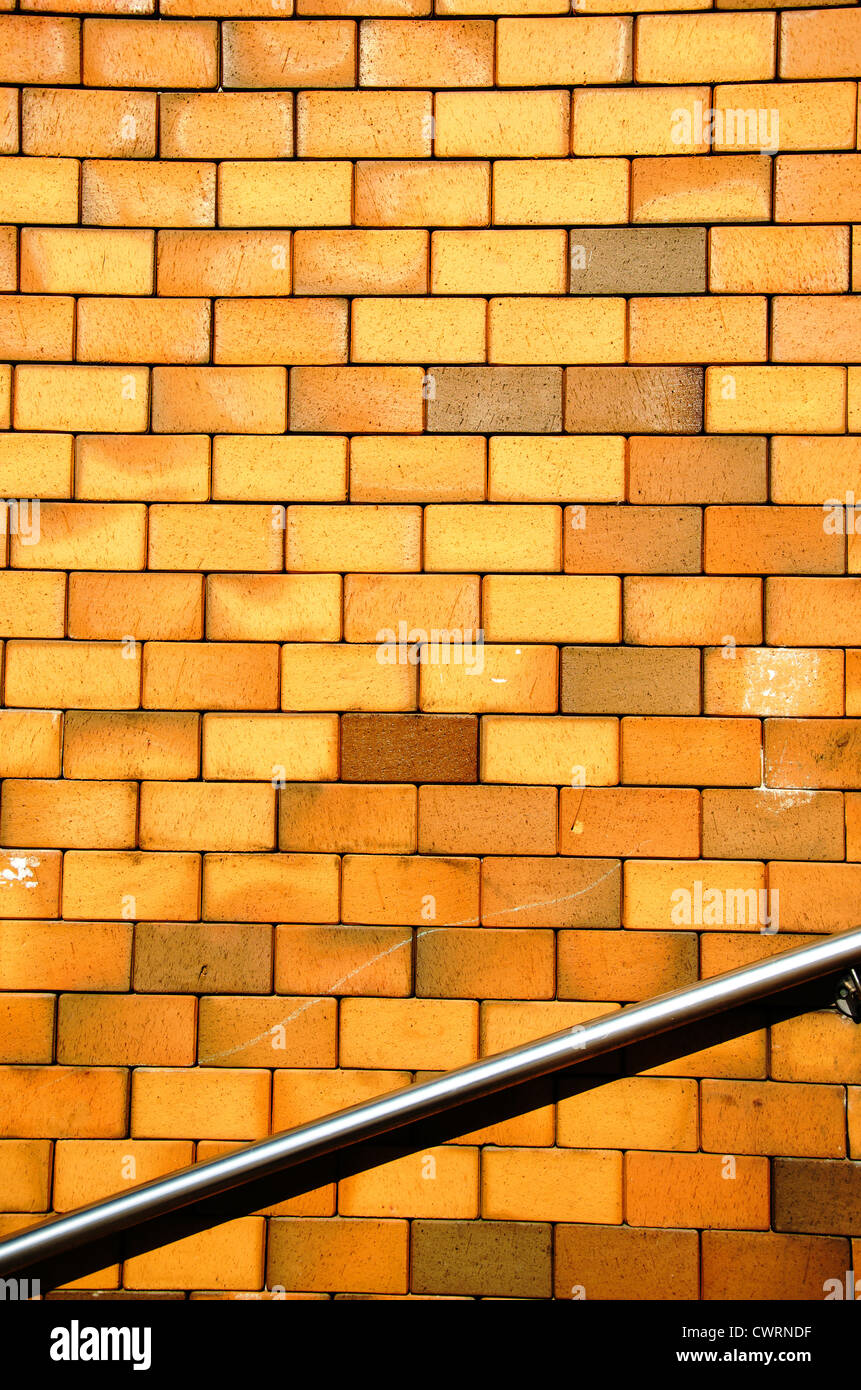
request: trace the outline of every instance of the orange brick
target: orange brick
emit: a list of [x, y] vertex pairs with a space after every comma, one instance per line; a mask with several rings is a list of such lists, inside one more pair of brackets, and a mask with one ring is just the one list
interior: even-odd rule
[[659, 854], [669, 857], [695, 857], [699, 854], [700, 831], [700, 794], [692, 789], [658, 789], [626, 787], [590, 788], [561, 788], [559, 811], [559, 853], [589, 856], [609, 856], [650, 857]]
[[227, 570], [278, 570], [282, 568], [283, 538], [269, 507], [155, 505], [149, 511], [149, 563], [155, 567], [167, 570], [207, 570], [217, 568]]
[[841, 1157], [845, 1155], [844, 1091], [840, 1086], [812, 1085], [796, 1082], [788, 1086], [774, 1082], [705, 1080], [702, 1084], [702, 1120], [704, 1148], [721, 1152], [753, 1154], [776, 1154], [796, 1156]]
[[62, 498], [71, 496], [71, 478], [73, 442], [71, 436], [17, 432], [0, 437], [0, 489], [5, 497], [20, 497], [28, 494], [34, 498], [53, 497]]
[[555, 940], [551, 932], [532, 929], [506, 930], [430, 927], [416, 932], [416, 996], [435, 998], [507, 998], [516, 993], [524, 998], [551, 998], [555, 983]]
[[199, 769], [198, 734], [198, 715], [190, 713], [126, 713], [73, 710], [66, 713], [64, 721], [63, 769], [65, 778], [82, 778], [180, 779], [196, 777]]
[[[17, 994], [13, 995], [0, 995], [0, 1059], [5, 1063], [47, 1064], [54, 1060], [54, 1023], [55, 1001], [51, 994]], [[3, 1146], [0, 1144], [0, 1171], [3, 1167]]]
[[[398, 927], [336, 927], [284, 925], [276, 927], [275, 987], [278, 992], [305, 995], [329, 993], [345, 996], [408, 996], [412, 990], [412, 930]], [[339, 1078], [343, 1072], [330, 1074]]]
[[2, 1176], [5, 1203], [22, 1212], [45, 1212], [49, 1206], [51, 1149], [49, 1142], [38, 1140], [23, 1140], [11, 1139], [0, 1142], [0, 1169]]
[[704, 642], [719, 643], [729, 636], [737, 643], [756, 643], [762, 640], [761, 595], [761, 580], [749, 578], [686, 577], [682, 578], [632, 577], [624, 580], [625, 641], [648, 645], [699, 645]]
[[422, 400], [423, 374], [419, 367], [351, 367], [295, 367], [291, 369], [290, 429], [301, 431], [368, 433], [416, 433], [421, 432], [423, 420]]
[[120, 1140], [63, 1140], [56, 1144], [53, 1195], [56, 1211], [66, 1211], [122, 1191], [124, 1186], [161, 1177], [192, 1162], [192, 1144], [180, 1141]]
[[691, 1080], [626, 1077], [618, 1080], [606, 1082], [596, 1089], [591, 1079], [567, 1086], [565, 1096], [558, 1104], [558, 1142], [560, 1146], [584, 1149], [629, 1149], [693, 1150], [698, 1144], [698, 1086]]
[[144, 230], [108, 230], [80, 227], [72, 228], [30, 227], [21, 230], [21, 289], [28, 292], [133, 295], [148, 295], [153, 290], [153, 232]]
[[857, 915], [857, 895], [861, 881], [861, 864], [848, 864], [789, 862], [774, 862], [769, 867], [769, 887], [780, 894], [781, 910], [781, 932], [833, 932], [849, 929]]
[[392, 161], [358, 160], [355, 166], [355, 196], [354, 219], [357, 226], [387, 227], [438, 226], [466, 227], [487, 225], [490, 220], [490, 164], [481, 162], [433, 161]]
[[790, 1235], [767, 1232], [705, 1231], [702, 1237], [702, 1299], [709, 1300], [755, 1299], [767, 1288], [769, 1298], [774, 1300], [821, 1299], [829, 1279], [837, 1279], [843, 1286], [850, 1259], [846, 1241], [815, 1235]]
[[647, 15], [638, 19], [635, 76], [638, 82], [666, 83], [670, 82], [754, 80], [774, 77], [776, 56], [776, 17], [765, 13], [715, 13], [706, 15]]
[[139, 431], [146, 428], [148, 411], [149, 371], [146, 367], [23, 366], [16, 368], [14, 422], [15, 428], [30, 429], [100, 431]]
[[147, 639], [193, 639], [202, 636], [203, 614], [203, 581], [192, 576], [142, 573], [138, 574], [80, 574], [70, 576], [68, 622], [70, 636], [84, 638]]
[[748, 154], [744, 155], [725, 155], [718, 159], [707, 156], [675, 156], [634, 159], [632, 167], [632, 221], [636, 223], [767, 221], [771, 214], [771, 159], [766, 155]]
[[636, 953], [632, 950], [631, 938], [626, 931], [596, 931], [589, 929], [562, 932], [558, 939], [558, 969], [557, 992], [560, 998], [628, 1001], [645, 998], [693, 983], [697, 978], [697, 939], [695, 933], [669, 932], [641, 932], [636, 939]]
[[127, 997], [107, 995], [63, 994], [58, 1001], [58, 1062], [66, 1064], [177, 1066], [193, 1063], [196, 1025], [195, 1001], [190, 997], [132, 995]]
[[[761, 928], [772, 925], [771, 915], [761, 897], [766, 881], [764, 866], [760, 863], [727, 859], [695, 861], [647, 860], [625, 863], [623, 923], [631, 929], [670, 930], [675, 926]], [[713, 849], [705, 847], [703, 853], [715, 854]], [[706, 834], [714, 835], [710, 822]]]
[[332, 999], [293, 998], [253, 999], [224, 995], [201, 999], [199, 1022], [199, 1061], [201, 1066], [236, 1067], [283, 1067], [334, 1066], [337, 1060], [337, 1003]]
[[[330, 785], [320, 782], [302, 786], [294, 781], [281, 788], [279, 845], [281, 849], [310, 852], [320, 851], [366, 853], [411, 853], [416, 845], [416, 796], [414, 787], [394, 785]], [[291, 778], [296, 779], [302, 764], [295, 754], [289, 764]], [[337, 754], [337, 742], [333, 737], [330, 747]], [[336, 767], [330, 766], [325, 769], [334, 777]], [[337, 735], [336, 720], [332, 734]]]
[[[419, 708], [435, 712], [513, 712], [554, 713], [558, 703], [558, 654], [554, 646], [514, 646], [483, 643], [479, 650], [476, 643], [443, 648], [442, 663], [434, 659], [434, 646], [425, 649], [429, 659], [422, 662], [419, 680]], [[480, 650], [481, 666], [475, 661]], [[447, 656], [455, 664], [446, 664]]]
[[712, 291], [742, 292], [827, 293], [848, 289], [849, 261], [848, 228], [838, 226], [736, 227], [712, 227], [710, 234], [709, 283]]
[[624, 302], [620, 299], [596, 299], [518, 298], [509, 297], [490, 301], [488, 328], [488, 361], [495, 363], [544, 363], [561, 365], [583, 362], [620, 362], [624, 360], [625, 316]]
[[75, 84], [80, 81], [80, 20], [73, 18], [46, 18], [29, 15], [7, 15], [0, 18], [0, 34], [3, 40], [3, 60], [0, 64], [0, 83]]
[[[341, 1065], [337, 1070], [297, 1069], [290, 1072], [275, 1072], [273, 1079], [273, 1131], [294, 1127], [409, 1084], [411, 1077], [408, 1071], [375, 1070], [367, 1069], [355, 1070]], [[457, 1004], [454, 1009], [461, 1010], [464, 1006]]]
[[516, 858], [494, 857], [482, 861], [482, 924], [491, 926], [576, 927], [587, 923], [603, 927], [615, 927], [619, 921], [620, 883], [619, 864], [613, 860], [582, 860], [575, 858]]
[[[384, 1217], [439, 1217], [476, 1219], [479, 1206], [479, 1149], [444, 1145], [426, 1151], [395, 1158], [372, 1169], [343, 1178], [339, 1184], [338, 1211], [345, 1216]], [[387, 1150], [381, 1146], [378, 1152], [381, 1157]]]
[[581, 506], [566, 510], [566, 523], [564, 529], [565, 571], [590, 574], [604, 571], [679, 573], [697, 572], [702, 564], [701, 514], [698, 508], [591, 506], [587, 508]]
[[853, 1034], [842, 1014], [822, 1009], [787, 1020], [773, 1022], [771, 1028], [771, 1074], [777, 1081], [800, 1082], [861, 1082], [861, 1061], [854, 1046]]
[[707, 362], [718, 357], [727, 362], [763, 362], [767, 356], [767, 302], [764, 298], [724, 297], [714, 295], [706, 297], [643, 299], [631, 299], [629, 312], [630, 362]]
[[213, 22], [185, 21], [180, 20], [86, 19], [83, 24], [83, 81], [85, 86], [100, 87], [204, 88], [217, 86], [218, 48], [217, 25]]
[[147, 512], [145, 507], [137, 504], [102, 505], [79, 502], [47, 502], [40, 507], [40, 534], [38, 547], [29, 552], [26, 536], [12, 536], [11, 563], [35, 568], [56, 569], [79, 567], [94, 570], [140, 570], [144, 566]]
[[[379, 158], [428, 156], [431, 152], [432, 94], [416, 91], [403, 92], [362, 90], [346, 92], [300, 92], [297, 98], [297, 154], [304, 158], [362, 158], [371, 154]], [[442, 117], [437, 113], [437, 154], [474, 153], [439, 148]]]
[[704, 709], [707, 714], [729, 715], [816, 716], [840, 715], [843, 711], [843, 652], [833, 650], [790, 647], [784, 649], [774, 648], [709, 649], [704, 653]]
[[292, 94], [276, 92], [253, 93], [219, 93], [164, 94], [160, 103], [160, 155], [170, 158], [205, 159], [279, 158], [292, 155]]
[[[826, 492], [837, 505], [842, 497], [845, 506], [847, 493], [856, 491], [861, 481], [861, 445], [853, 436], [824, 438], [790, 436], [776, 438], [772, 441], [771, 458], [771, 493], [774, 501], [780, 503], [788, 502], [821, 505]], [[823, 510], [823, 524], [833, 513]], [[835, 516], [838, 523], [842, 520], [839, 511]]]
[[189, 162], [121, 161], [85, 160], [82, 169], [82, 218], [84, 222], [108, 226], [212, 226], [215, 221], [216, 165]]
[[159, 642], [150, 642], [145, 649], [143, 687], [144, 708], [225, 709], [264, 710], [277, 708], [278, 648], [272, 644], [265, 645], [236, 643], [219, 645]]
[[40, 1066], [36, 1067], [0, 1067], [0, 1134], [3, 1138], [20, 1136], [28, 1138], [118, 1137], [124, 1132], [127, 1103], [128, 1073], [124, 1069], [106, 1068]]
[[284, 1288], [300, 1288], [328, 1292], [333, 1288], [365, 1292], [404, 1294], [408, 1288], [409, 1226], [406, 1220], [319, 1218], [275, 1219], [270, 1223], [267, 1277], [270, 1286], [275, 1283]]
[[73, 337], [74, 303], [70, 298], [5, 295], [0, 305], [0, 351], [6, 356], [20, 360], [44, 361], [63, 360], [73, 356]]
[[[668, 155], [702, 153], [707, 151], [709, 142], [700, 122], [699, 129], [693, 119], [697, 101], [704, 110], [710, 107], [710, 89], [704, 87], [630, 88], [587, 88], [573, 92], [572, 123], [572, 149], [575, 154], [593, 156], [632, 155]], [[685, 129], [680, 113], [691, 113]]]
[[208, 854], [204, 862], [203, 895], [203, 915], [205, 919], [226, 921], [273, 922], [282, 917], [288, 903], [293, 915], [302, 920], [323, 923], [338, 922], [339, 877], [339, 859], [333, 854]]
[[274, 787], [250, 783], [188, 783], [147, 782], [141, 790], [139, 845], [145, 850], [267, 850], [275, 847], [275, 795]]
[[591, 85], [598, 83], [630, 81], [632, 74], [632, 22], [624, 18], [604, 16], [597, 18], [501, 18], [497, 24], [497, 81], [502, 86], [551, 86], [555, 84]]
[[858, 16], [850, 10], [827, 11], [823, 8], [807, 12], [794, 12], [781, 15], [781, 47], [780, 76], [805, 78], [854, 76], [861, 53], [861, 27]]
[[418, 809], [419, 851], [425, 854], [463, 853], [468, 854], [554, 854], [556, 846], [556, 796], [553, 788], [502, 786], [424, 786], [419, 789]]
[[[354, 84], [356, 72], [356, 24], [345, 19], [324, 23], [299, 19], [279, 20], [268, 17], [265, 22], [229, 20], [222, 27], [223, 51], [223, 85], [228, 88], [302, 88], [349, 87]], [[290, 149], [273, 153], [289, 154]]]
[[618, 1224], [622, 1217], [622, 1154], [605, 1149], [583, 1150], [489, 1149], [482, 1155], [482, 1216], [487, 1219], [547, 1220], [553, 1217], [568, 1221], [595, 1221]]
[[428, 237], [426, 232], [417, 230], [390, 233], [372, 230], [298, 232], [295, 239], [295, 288], [297, 293], [334, 294], [424, 293], [427, 288]]
[[73, 919], [97, 919], [159, 917], [168, 920], [189, 920], [196, 916], [199, 897], [200, 857], [194, 854], [165, 854], [133, 852], [106, 852], [71, 850], [64, 859], [63, 915]]
[[78, 301], [76, 354], [79, 361], [104, 362], [138, 361], [199, 363], [208, 361], [210, 348], [210, 311], [208, 302], [203, 300], [177, 299], [146, 300], [142, 299], [91, 298]]
[[282, 650], [281, 683], [281, 704], [283, 709], [312, 711], [331, 710], [343, 711], [352, 710], [414, 710], [417, 704], [417, 670], [409, 665], [383, 666], [379, 660], [379, 644], [314, 643], [286, 644]]
[[410, 645], [430, 643], [433, 628], [438, 630], [440, 643], [444, 642], [443, 631], [450, 634], [453, 642], [478, 640], [475, 635], [479, 627], [480, 588], [477, 576], [349, 574], [345, 580], [344, 611], [344, 636], [348, 642], [383, 641], [382, 631], [387, 629], [399, 643], [398, 623], [406, 624], [404, 640]]
[[0, 777], [55, 777], [59, 775], [61, 758], [61, 740], [63, 732], [63, 716], [56, 710], [0, 710]]
[[[347, 440], [335, 437], [289, 435], [247, 438], [247, 436], [217, 436], [213, 442], [212, 494], [213, 500], [267, 501], [273, 497], [284, 497], [296, 501], [337, 501], [346, 498]], [[271, 516], [280, 521], [281, 512]]]
[[695, 1154], [678, 1154], [634, 1152], [626, 1157], [626, 1212], [630, 1224], [637, 1226], [649, 1225], [665, 1227], [684, 1226], [696, 1221], [705, 1229], [726, 1228], [742, 1230], [766, 1230], [769, 1223], [769, 1166], [766, 1158]]
[[129, 988], [132, 944], [132, 925], [124, 922], [66, 922], [30, 920], [23, 922], [4, 921], [0, 925], [0, 987], [11, 990], [30, 989], [64, 990], [75, 989], [122, 991]]
[[477, 1058], [478, 1028], [478, 1004], [470, 1001], [447, 1001], [411, 999], [346, 999], [341, 1006], [340, 1063], [344, 1067], [393, 1068], [449, 1068], [469, 1063]]
[[123, 1275], [126, 1288], [151, 1290], [181, 1288], [200, 1282], [216, 1290], [228, 1286], [232, 1289], [259, 1289], [263, 1283], [265, 1223], [261, 1217], [249, 1216], [234, 1219], [126, 1260]]
[[[63, 636], [66, 576], [53, 572], [39, 574], [32, 571], [7, 571], [0, 571], [0, 593], [5, 611], [0, 618], [0, 634], [7, 636], [54, 638]], [[7, 696], [7, 703], [13, 702]], [[36, 701], [25, 701], [30, 704]]]
[[133, 1072], [131, 1102], [131, 1132], [135, 1138], [192, 1138], [253, 1139], [263, 1137], [268, 1131], [270, 1100], [270, 1075], [262, 1070], [192, 1067], [167, 1069], [140, 1067]]
[[[235, 231], [219, 229], [207, 231], [160, 231], [157, 245], [158, 295], [238, 295], [289, 294], [291, 286], [290, 233], [283, 231]], [[152, 236], [152, 233], [130, 233], [126, 236]], [[89, 235], [115, 236], [119, 233], [89, 233]], [[222, 165], [222, 180], [226, 177], [223, 171], [230, 166]]]
[[652, 1230], [632, 1227], [580, 1224], [569, 1226], [560, 1224], [556, 1228], [555, 1263], [555, 1292], [557, 1298], [585, 1297], [591, 1300], [640, 1299], [696, 1299], [699, 1292], [699, 1240], [695, 1231]]
[[770, 507], [712, 507], [705, 511], [704, 569], [722, 574], [741, 573], [840, 573], [844, 567], [843, 542], [841, 536], [828, 534], [823, 527], [822, 508]]
[[286, 369], [279, 367], [156, 367], [153, 372], [153, 428], [158, 433], [223, 431], [250, 434], [276, 433], [284, 429], [286, 422]]
[[[861, 628], [857, 616], [861, 581], [850, 578], [799, 578], [787, 577], [767, 579], [765, 609], [766, 639], [770, 644], [786, 646], [820, 645], [833, 646], [861, 644]], [[851, 656], [847, 661], [847, 684], [849, 680]], [[847, 704], [847, 712], [855, 713]]]
[[418, 926], [429, 920], [441, 925], [476, 925], [478, 920], [479, 865], [476, 859], [461, 857], [421, 857], [366, 855], [345, 855], [342, 865], [342, 891], [341, 912], [344, 922], [388, 925], [403, 924]]
[[290, 300], [251, 300], [229, 299], [216, 303], [213, 360], [219, 363], [292, 364], [325, 364], [347, 362], [348, 306], [343, 300], [310, 298]]
[[359, 43], [359, 84], [363, 87], [473, 87], [492, 86], [494, 79], [494, 25], [489, 21], [367, 19], [361, 24]]
[[431, 570], [507, 570], [522, 571], [558, 570], [561, 566], [561, 512], [557, 506], [455, 506], [435, 505], [425, 511], [425, 568]]
[[291, 506], [287, 516], [287, 568], [293, 571], [330, 571], [340, 565], [348, 569], [406, 571], [419, 569], [421, 542], [421, 510], [416, 507], [386, 507], [349, 505], [341, 507]]
[[[218, 217], [220, 225], [230, 227], [308, 227], [349, 225], [351, 217], [352, 166], [348, 161], [312, 160], [225, 162], [219, 168]], [[282, 282], [289, 273], [290, 258], [287, 252], [290, 235], [286, 230], [274, 238], [268, 265], [259, 267], [263, 274], [280, 271]], [[273, 284], [269, 293], [282, 293], [280, 284]], [[233, 293], [253, 293], [255, 289], [249, 287]], [[258, 242], [262, 234], [252, 233], [253, 242]]]
[[670, 783], [758, 786], [761, 774], [760, 725], [755, 719], [664, 719], [629, 717], [622, 720], [621, 735], [622, 778], [626, 782], [659, 785]]
[[[567, 155], [569, 139], [569, 101], [567, 92], [552, 90], [539, 91], [441, 92], [435, 97], [435, 155], [446, 158], [545, 157]], [[403, 149], [403, 153], [412, 154], [424, 151]], [[381, 150], [383, 154], [395, 151]]]
[[227, 640], [338, 640], [341, 628], [341, 581], [339, 575], [222, 575], [209, 575], [207, 583], [207, 634], [210, 639]]
[[123, 647], [117, 643], [17, 641], [9, 643], [6, 654], [5, 701], [8, 706], [74, 707], [80, 709], [137, 709], [140, 703], [140, 653], [123, 660]]
[[852, 221], [857, 219], [861, 202], [859, 191], [859, 172], [861, 168], [861, 155], [854, 153], [783, 155], [776, 159], [774, 205], [775, 221], [793, 223], [822, 220], [833, 221]]
[[38, 88], [22, 91], [22, 150], [27, 155], [91, 157], [153, 157], [156, 153], [156, 95], [133, 92], [96, 91]]
[[856, 89], [854, 83], [777, 83], [715, 87], [714, 105], [717, 134], [713, 147], [721, 152], [733, 148], [740, 142], [769, 150], [786, 149], [806, 150], [852, 148], [855, 144]]
[[764, 779], [769, 786], [795, 788], [812, 788], [833, 787], [851, 789], [855, 786], [861, 764], [861, 724], [854, 720], [769, 719], [765, 724], [764, 755]]
[[854, 315], [854, 296], [838, 297], [778, 297], [773, 301], [772, 318], [772, 358], [776, 361], [790, 362], [813, 361], [822, 363], [854, 361], [861, 357], [861, 344]]
[[[34, 918], [59, 914], [61, 856], [49, 849], [36, 852], [16, 853], [14, 848], [0, 851], [0, 902], [4, 916], [11, 918]], [[30, 830], [27, 815], [17, 817], [14, 808], [16, 804], [15, 787], [34, 788], [45, 784], [25, 782], [17, 784], [9, 782], [10, 816], [13, 827], [16, 819], [21, 830], [26, 833], [26, 849], [44, 829], [35, 816]], [[19, 806], [22, 801], [20, 794], [17, 799]]]
[[131, 783], [7, 779], [4, 785], [0, 826], [0, 835], [6, 845], [25, 847], [33, 843], [62, 848], [126, 848], [136, 843], [137, 788]]

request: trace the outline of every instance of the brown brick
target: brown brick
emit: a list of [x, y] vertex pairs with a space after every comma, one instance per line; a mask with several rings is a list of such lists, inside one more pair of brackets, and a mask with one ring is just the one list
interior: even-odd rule
[[560, 1224], [556, 1228], [554, 1276], [554, 1295], [559, 1299], [576, 1297], [591, 1300], [695, 1300], [699, 1295], [699, 1244], [696, 1232], [687, 1230], [660, 1230], [622, 1226]]
[[272, 957], [272, 927], [265, 924], [139, 922], [135, 929], [134, 989], [154, 993], [194, 993], [204, 990], [209, 994], [228, 994], [240, 991], [252, 994], [268, 993], [271, 987]]
[[561, 654], [561, 711], [571, 713], [596, 714], [691, 715], [700, 713], [700, 660], [697, 651], [682, 648], [625, 646], [610, 647], [563, 647]]
[[573, 227], [570, 232], [571, 259], [570, 290], [572, 294], [603, 295], [607, 294], [694, 293], [703, 292], [706, 287], [706, 229], [698, 227], [624, 228]]
[[848, 1241], [814, 1236], [790, 1236], [766, 1232], [705, 1231], [702, 1236], [702, 1299], [707, 1300], [806, 1300], [815, 1301], [823, 1298], [829, 1280], [837, 1279], [845, 1289], [845, 1271], [852, 1266]]
[[454, 433], [462, 432], [551, 433], [561, 430], [561, 371], [553, 367], [429, 367], [428, 374], [434, 385], [427, 402], [427, 427], [431, 432]]
[[411, 1255], [411, 1285], [414, 1292], [420, 1294], [463, 1294], [495, 1298], [549, 1298], [551, 1293], [551, 1226], [535, 1222], [483, 1221], [477, 1224], [455, 1221], [418, 1221], [412, 1224]]
[[342, 720], [342, 777], [349, 782], [376, 781], [468, 782], [477, 780], [477, 754], [478, 722], [474, 715], [366, 715], [346, 714]]
[[555, 942], [552, 932], [531, 929], [521, 930], [504, 930], [461, 928], [420, 928], [416, 935], [416, 997], [443, 998], [508, 998], [514, 993], [524, 999], [553, 997], [555, 964]]
[[495, 927], [544, 926], [556, 928], [586, 926], [615, 927], [619, 924], [621, 879], [618, 861], [612, 860], [565, 858], [518, 858], [494, 857], [482, 861], [482, 923]]
[[638, 932], [635, 952], [627, 931], [594, 931], [589, 929], [563, 932], [558, 938], [558, 978], [557, 991], [560, 998], [630, 1001], [655, 995], [693, 983], [697, 978], [697, 939], [694, 933]]
[[359, 1292], [405, 1294], [408, 1287], [408, 1262], [409, 1226], [408, 1221], [336, 1217], [328, 1218], [275, 1219], [270, 1223], [267, 1278], [269, 1284], [291, 1289], [300, 1288], [329, 1292], [334, 1289]]
[[490, 786], [461, 787], [451, 786], [424, 786], [419, 789], [418, 806], [419, 852], [427, 854], [554, 854], [556, 847], [556, 794], [553, 788]]
[[564, 531], [564, 566], [567, 573], [700, 573], [702, 552], [702, 518], [698, 508], [668, 507], [594, 506], [571, 508]]
[[774, 1162], [774, 1226], [779, 1231], [850, 1235], [861, 1233], [861, 1163], [836, 1160], [777, 1158]]
[[658, 437], [642, 436], [629, 439], [629, 460], [628, 495], [630, 502], [658, 504], [725, 503], [765, 502], [767, 497], [767, 472], [766, 439], [756, 437]]
[[844, 849], [843, 804], [839, 792], [757, 791], [734, 790], [704, 790], [703, 795], [703, 856], [718, 858], [763, 858], [829, 860], [842, 858]]
[[408, 996], [412, 991], [412, 953], [413, 931], [408, 928], [379, 926], [323, 926], [279, 925], [276, 929], [275, 984], [276, 991], [302, 995], [331, 993], [340, 996]]
[[701, 430], [703, 417], [703, 372], [699, 367], [572, 367], [565, 371], [565, 429], [570, 432], [593, 433], [620, 431], [626, 433], [696, 433]]

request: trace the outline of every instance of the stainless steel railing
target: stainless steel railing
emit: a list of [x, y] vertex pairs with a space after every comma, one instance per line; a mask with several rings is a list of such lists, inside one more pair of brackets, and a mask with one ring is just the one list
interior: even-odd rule
[[857, 1022], [861, 1021], [861, 976], [855, 967], [861, 962], [861, 928], [857, 927], [752, 964], [598, 1018], [322, 1118], [216, 1158], [186, 1168], [29, 1228], [0, 1243], [0, 1275], [4, 1276], [63, 1255], [165, 1215], [191, 1207], [213, 1197], [422, 1120], [561, 1069], [607, 1053], [823, 977], [844, 973], [834, 994], [834, 1004]]

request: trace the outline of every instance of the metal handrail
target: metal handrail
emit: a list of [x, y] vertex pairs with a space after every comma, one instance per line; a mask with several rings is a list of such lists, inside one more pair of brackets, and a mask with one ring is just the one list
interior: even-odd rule
[[62, 1255], [210, 1198], [402, 1127], [575, 1064], [825, 976], [848, 970], [835, 1002], [850, 1017], [861, 1022], [861, 978], [853, 967], [861, 961], [861, 926], [622, 1009], [346, 1109], [45, 1221], [0, 1243], [0, 1276]]

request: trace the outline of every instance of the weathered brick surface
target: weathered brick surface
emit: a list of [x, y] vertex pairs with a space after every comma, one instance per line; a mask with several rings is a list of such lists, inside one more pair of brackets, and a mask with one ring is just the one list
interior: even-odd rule
[[[856, 923], [861, 864], [861, 186], [858, 132], [861, 20], [857, 5], [761, 0], [275, 0], [0, 0], [0, 1049], [0, 1233], [122, 1189], [130, 1157], [144, 1180], [427, 1075]], [[596, 1299], [816, 1299], [860, 1257], [861, 1054], [850, 1024], [815, 1011], [632, 1073], [622, 1057], [560, 1095], [548, 1081], [536, 1108], [411, 1157], [383, 1148], [378, 1166], [116, 1265], [57, 1297], [333, 1298]]]

